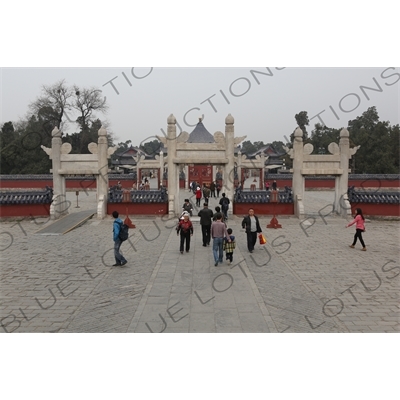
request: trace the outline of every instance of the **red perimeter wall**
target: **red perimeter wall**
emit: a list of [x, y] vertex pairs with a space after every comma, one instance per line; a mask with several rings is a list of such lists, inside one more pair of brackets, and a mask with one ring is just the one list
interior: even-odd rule
[[256, 215], [294, 215], [294, 203], [280, 203], [276, 204], [272, 203], [233, 203], [233, 215], [248, 215], [249, 208], [253, 208]]
[[[46, 185], [52, 187], [53, 183], [52, 178], [48, 179], [42, 179], [36, 180], [22, 179], [10, 180], [0, 179], [0, 188], [11, 189], [26, 188], [28, 189], [45, 188]], [[396, 179], [349, 179], [349, 186], [355, 186], [355, 188], [396, 188], [400, 187], [400, 180]], [[96, 179], [92, 178], [82, 178], [81, 180], [77, 179], [66, 179], [66, 185], [67, 189], [82, 190], [80, 191], [87, 190], [96, 189]], [[333, 189], [335, 186], [335, 180], [331, 178], [327, 178], [325, 179], [306, 179], [305, 184], [305, 188], [322, 188]], [[283, 188], [286, 186], [292, 187], [292, 180], [277, 179], [278, 188]], [[121, 179], [122, 188], [131, 189], [135, 179]], [[109, 187], [115, 186], [118, 183], [119, 179], [115, 178], [109, 180]], [[184, 188], [184, 181], [180, 180], [179, 184], [180, 188]], [[272, 179], [269, 183], [272, 184]]]
[[50, 215], [50, 204], [11, 204], [7, 205], [0, 205], [0, 217], [26, 217], [30, 216], [41, 217], [46, 217]]
[[356, 215], [356, 208], [361, 208], [364, 216], [395, 216], [400, 217], [400, 208], [399, 204], [385, 204], [363, 203], [352, 203], [351, 206], [352, 215]]
[[125, 215], [163, 215], [168, 214], [168, 203], [107, 203], [107, 214], [111, 215], [113, 211], [118, 211], [118, 213]]

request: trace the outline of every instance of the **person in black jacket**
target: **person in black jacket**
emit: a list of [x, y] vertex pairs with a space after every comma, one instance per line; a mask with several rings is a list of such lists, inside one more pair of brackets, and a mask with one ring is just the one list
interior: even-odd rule
[[190, 216], [194, 215], [192, 214], [193, 208], [189, 200], [190, 199], [185, 199], [185, 201], [182, 207], [183, 212], [188, 212]]
[[250, 208], [248, 212], [248, 216], [244, 217], [243, 221], [242, 222], [242, 228], [244, 228], [246, 232], [247, 236], [247, 246], [250, 253], [252, 253], [257, 240], [257, 234], [262, 232], [262, 230], [260, 226], [258, 217], [254, 215], [254, 209]]
[[225, 193], [222, 193], [222, 197], [219, 202], [219, 203], [221, 206], [222, 213], [224, 217], [224, 221], [226, 221], [228, 218], [228, 212], [230, 201], [228, 197], [227, 198]]
[[213, 214], [212, 210], [208, 208], [208, 204], [204, 202], [204, 207], [198, 214], [199, 217], [200, 215], [200, 224], [202, 229], [202, 233], [203, 247], [205, 247], [210, 244], [210, 233], [213, 215]]

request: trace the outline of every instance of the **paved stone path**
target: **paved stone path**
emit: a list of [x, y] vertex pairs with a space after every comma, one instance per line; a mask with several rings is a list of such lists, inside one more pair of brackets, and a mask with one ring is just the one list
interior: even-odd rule
[[[399, 332], [399, 283], [400, 279], [399, 252], [399, 222], [370, 220], [364, 237], [368, 250], [361, 253], [359, 244], [354, 250], [349, 248], [354, 232], [353, 228], [345, 229], [346, 220], [329, 214], [334, 192], [306, 192], [308, 218], [301, 221], [293, 217], [277, 217], [284, 228], [275, 230], [264, 228], [271, 218], [261, 217], [261, 224], [268, 241], [264, 246], [257, 245], [254, 254], [249, 254], [246, 247], [246, 236], [241, 227], [242, 216], [229, 217], [229, 224], [238, 240], [232, 265], [224, 263], [215, 268], [210, 246], [203, 248], [198, 217], [194, 217], [195, 231], [189, 253], [180, 254], [178, 238], [175, 231], [176, 218], [131, 217], [137, 228], [131, 231], [130, 239], [122, 245], [122, 250], [129, 263], [123, 267], [113, 267], [112, 217], [101, 221], [94, 218], [64, 236], [48, 236], [34, 235], [38, 230], [51, 222], [47, 219], [2, 222], [0, 234], [1, 278], [0, 289], [0, 332], [286, 332]], [[79, 208], [74, 210], [76, 195], [70, 192], [72, 212], [93, 208], [94, 192], [80, 193]], [[219, 199], [211, 198], [210, 206], [213, 210]], [[190, 196], [189, 192], [180, 191], [181, 200]]]

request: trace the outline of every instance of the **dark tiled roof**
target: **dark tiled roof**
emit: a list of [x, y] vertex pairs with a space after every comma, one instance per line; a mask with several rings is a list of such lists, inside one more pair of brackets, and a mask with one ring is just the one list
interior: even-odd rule
[[[238, 203], [270, 203], [270, 196], [271, 192], [267, 191], [237, 191], [234, 197], [234, 201]], [[279, 191], [279, 203], [292, 203], [294, 202], [292, 194], [292, 189], [286, 186], [284, 191]]]
[[[164, 188], [160, 190], [153, 190], [147, 191], [141, 190], [130, 190], [130, 199], [132, 203], [163, 203], [167, 201], [167, 196], [166, 191]], [[109, 196], [108, 203], [122, 203], [123, 197], [123, 190], [119, 190], [113, 188], [109, 190]]]
[[348, 198], [351, 203], [369, 203], [392, 204], [400, 204], [400, 192], [393, 192], [371, 191], [371, 192], [363, 190], [357, 191], [354, 189], [354, 185], [348, 189]]
[[46, 187], [45, 191], [29, 191], [7, 192], [0, 192], [0, 204], [4, 205], [11, 204], [48, 204], [52, 202], [53, 192], [52, 188]]
[[207, 131], [202, 122], [200, 121], [196, 126], [194, 130], [190, 133], [187, 143], [214, 143], [215, 141], [213, 135]]
[[266, 154], [264, 155], [271, 157], [269, 158], [279, 157], [286, 154], [284, 153], [286, 152], [280, 152], [275, 149], [272, 145], [266, 145], [255, 152], [251, 154], [248, 155], [248, 157], [254, 156], [262, 153], [263, 152]]
[[144, 153], [142, 150], [136, 147], [130, 146], [129, 148], [116, 153], [116, 156], [121, 157], [127, 157], [131, 158], [132, 156], [136, 156], [138, 152], [140, 153]]

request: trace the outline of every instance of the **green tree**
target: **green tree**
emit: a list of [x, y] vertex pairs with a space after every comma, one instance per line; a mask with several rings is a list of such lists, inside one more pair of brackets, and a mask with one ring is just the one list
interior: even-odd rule
[[251, 141], [247, 140], [242, 143], [242, 147], [241, 152], [245, 154], [251, 154], [257, 151], [257, 148], [253, 145]]
[[[307, 111], [302, 111], [295, 115], [295, 119], [298, 127], [303, 131], [303, 140], [306, 144], [308, 141], [308, 134], [306, 126], [309, 126], [309, 120]], [[292, 144], [294, 140], [294, 131], [293, 131], [290, 136], [290, 140]]]
[[283, 147], [284, 145], [285, 144], [281, 141], [272, 141], [274, 142], [270, 143], [275, 150], [276, 152], [280, 153], [284, 153], [286, 152]]
[[314, 147], [313, 153], [318, 154], [329, 154], [328, 149], [329, 144], [333, 142], [339, 143], [339, 139], [340, 131], [339, 129], [333, 129], [317, 123], [314, 129], [311, 134], [309, 141]]
[[16, 138], [14, 142], [12, 157], [13, 163], [13, 167], [7, 172], [11, 174], [49, 174], [51, 166], [51, 161], [46, 153], [42, 150], [41, 146], [51, 147], [51, 138], [43, 127], [44, 120], [33, 115], [26, 120], [22, 120], [15, 124]]
[[[84, 132], [76, 132], [71, 134], [67, 134], [64, 139], [64, 141], [70, 143], [72, 147], [71, 154], [89, 154], [88, 146], [91, 142], [98, 143], [98, 131], [102, 126], [102, 122], [98, 119], [88, 123], [88, 127], [86, 127]], [[109, 145], [113, 145], [110, 142], [110, 136], [109, 139]]]
[[153, 155], [159, 152], [161, 146], [161, 142], [157, 139], [154, 139], [154, 140], [144, 143], [143, 142], [140, 146], [140, 149], [144, 151], [145, 153], [149, 155]]
[[15, 153], [18, 148], [18, 143], [19, 136], [17, 132], [15, 131], [13, 123], [11, 122], [4, 123], [1, 129], [0, 134], [0, 174], [10, 174], [13, 169], [15, 165]]
[[118, 147], [117, 151], [113, 154], [111, 156], [111, 160], [114, 161], [119, 158], [120, 154], [124, 153], [132, 144], [132, 141], [130, 140], [126, 140], [128, 141], [118, 143], [117, 145]]
[[351, 142], [355, 145], [360, 145], [361, 147], [353, 157], [353, 163], [355, 173], [366, 173], [389, 174], [399, 173], [398, 162], [399, 143], [398, 139], [398, 126], [391, 127], [388, 121], [380, 122], [376, 107], [371, 107], [360, 116], [348, 122]]
[[390, 147], [392, 151], [392, 156], [394, 168], [396, 169], [396, 173], [400, 173], [399, 157], [400, 153], [400, 127], [397, 123], [397, 125], [390, 127], [389, 131], [390, 141]]

